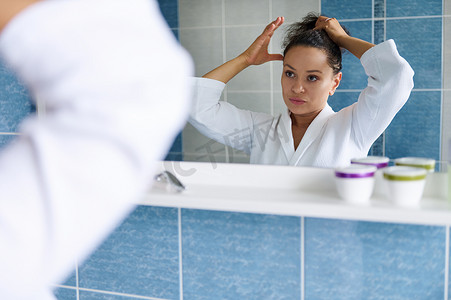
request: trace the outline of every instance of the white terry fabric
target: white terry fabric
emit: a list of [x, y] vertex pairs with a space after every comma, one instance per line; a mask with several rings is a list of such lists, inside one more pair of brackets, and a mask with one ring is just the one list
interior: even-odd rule
[[410, 66], [399, 54], [393, 40], [388, 40], [366, 51], [360, 60], [368, 77], [368, 85], [361, 93], [357, 102], [335, 113], [328, 104], [310, 125], [295, 152], [291, 126], [291, 120], [288, 111], [278, 117], [239, 109], [228, 103], [219, 100], [225, 84], [219, 81], [203, 78], [194, 78], [192, 84], [194, 88], [194, 102], [191, 112], [189, 122], [202, 133], [210, 138], [250, 154], [250, 163], [302, 166], [326, 167], [330, 168], [349, 164], [352, 158], [366, 156], [372, 144], [386, 128], [408, 99], [413, 86], [413, 71]]
[[59, 283], [74, 270], [75, 262], [84, 259], [131, 210], [138, 199], [153, 180], [154, 162], [164, 157], [175, 136], [182, 128], [188, 117], [190, 90], [187, 78], [193, 74], [191, 61], [172, 35], [160, 13], [158, 5], [147, 0], [49, 0], [34, 4], [20, 13], [5, 27], [0, 36], [0, 52], [4, 59], [25, 83], [34, 97], [44, 102], [47, 110], [43, 121], [31, 116], [24, 122], [21, 129], [23, 135], [0, 154], [0, 299], [53, 299], [49, 285]]

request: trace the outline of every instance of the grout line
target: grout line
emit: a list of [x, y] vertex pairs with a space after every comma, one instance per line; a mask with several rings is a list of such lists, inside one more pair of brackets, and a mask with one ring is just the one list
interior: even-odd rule
[[110, 295], [121, 296], [139, 299], [156, 300], [165, 300], [167, 299], [160, 298], [156, 298], [152, 297], [142, 296], [130, 294], [121, 293], [115, 292], [106, 291], [102, 290], [98, 290], [86, 288], [80, 288], [81, 291], [93, 292], [96, 293]]
[[446, 239], [445, 248], [445, 272], [444, 281], [445, 279], [444, 286], [444, 299], [447, 300], [448, 300], [448, 294], [449, 274], [449, 256], [450, 238], [449, 240], [450, 232], [450, 226], [447, 225], [446, 228], [446, 234], [445, 241]]
[[[447, 18], [451, 17], [451, 15], [431, 15], [429, 16], [418, 16], [396, 17], [382, 17], [366, 18], [344, 19], [339, 19], [339, 22], [351, 22], [366, 21], [370, 21], [374, 20], [375, 21], [398, 20], [417, 19], [438, 18]], [[264, 27], [268, 24], [251, 24], [229, 25], [222, 25], [200, 26], [195, 26], [179, 27], [178, 29], [188, 30], [199, 29], [208, 29], [229, 28], [252, 27], [262, 26]], [[386, 8], [384, 8], [384, 13], [386, 16]], [[321, 14], [321, 8], [320, 11]], [[178, 28], [173, 28], [176, 29]]]
[[75, 262], [76, 266], [74, 267], [76, 267], [75, 271], [76, 287], [76, 299], [79, 300], [80, 300], [79, 285], [79, 265], [78, 261]]
[[[273, 78], [274, 74], [274, 66], [273, 62], [270, 62], [269, 68], [270, 84], [270, 111], [271, 115], [274, 115], [274, 91], [273, 93], [274, 86], [274, 82]], [[269, 22], [271, 22], [273, 18], [272, 12], [273, 8], [273, 4], [272, 0], [269, 0]], [[270, 53], [274, 52], [273, 51], [273, 43], [271, 43], [270, 46]]]
[[372, 0], [372, 17], [371, 21], [372, 25], [371, 24], [372, 28], [372, 39], [371, 43], [375, 44], [375, 8], [374, 10], [375, 6], [374, 0]]
[[[226, 30], [225, 17], [226, 19], [225, 12], [225, 0], [221, 0], [221, 7], [222, 11], [221, 15], [222, 19], [221, 26], [222, 38], [223, 46], [222, 44], [223, 63], [225, 63], [227, 59], [226, 50], [227, 49]], [[230, 163], [230, 156], [228, 147], [224, 144], [225, 153], [225, 157], [226, 163]], [[226, 87], [223, 93], [225, 103], [226, 102], [228, 102], [228, 95], [229, 91], [228, 91], [227, 87]]]
[[[444, 86], [445, 82], [444, 73], [444, 62], [445, 40], [444, 32], [445, 30], [445, 21], [443, 16], [442, 18], [442, 39], [441, 67], [442, 90], [441, 97], [440, 132], [441, 130], [440, 137], [440, 149], [439, 147], [440, 154], [439, 158], [444, 159], [441, 157], [442, 153], [441, 151], [443, 146], [442, 144], [443, 140], [442, 133], [443, 135], [443, 123], [444, 101], [444, 90], [445, 92]], [[445, 246], [446, 244], [445, 253], [445, 269], [444, 296], [444, 300], [448, 300], [448, 296], [449, 290], [448, 292], [449, 278], [449, 259], [450, 237], [450, 226], [446, 225], [446, 241]], [[445, 10], [445, 1], [442, 1], [442, 17]], [[448, 190], [450, 189], [448, 186]]]
[[178, 240], [179, 246], [179, 288], [180, 300], [183, 300], [183, 270], [182, 251], [182, 228], [181, 221], [182, 223], [181, 216], [181, 209], [179, 206], [178, 211], [178, 226], [179, 242]]
[[303, 216], [300, 218], [301, 224], [301, 254], [300, 252], [301, 258], [301, 300], [305, 300], [305, 239], [305, 235], [304, 231], [305, 225], [305, 220]]
[[[443, 113], [444, 113], [445, 102], [444, 101], [444, 92], [441, 92], [440, 99], [441, 104], [440, 109], [440, 113], [439, 146], [439, 159], [443, 159], [442, 155], [443, 155], [443, 143], [444, 137], [443, 138], [444, 129], [443, 131], [444, 126], [443, 125], [444, 117]], [[441, 62], [440, 66], [441, 70], [441, 89], [443, 90], [445, 83], [445, 76], [444, 67], [445, 59], [444, 55], [445, 47], [445, 39], [444, 35], [445, 29], [444, 19], [442, 16], [441, 25]], [[443, 14], [445, 7], [445, 1], [442, 1], [442, 14]]]
[[386, 19], [387, 13], [386, 0], [384, 0], [384, 14], [383, 18], [384, 26], [384, 41], [388, 40], [387, 39], [386, 31], [387, 25], [387, 17]]
[[51, 287], [62, 288], [76, 290], [77, 288], [73, 286], [69, 286], [61, 284], [52, 284]]
[[342, 22], [355, 22], [366, 21], [370, 21], [375, 20], [373, 21], [393, 20], [400, 20], [419, 19], [437, 18], [441, 18], [444, 16], [440, 15], [430, 15], [428, 16], [416, 16], [396, 17], [383, 17], [365, 18], [345, 19], [340, 19], [337, 21]]

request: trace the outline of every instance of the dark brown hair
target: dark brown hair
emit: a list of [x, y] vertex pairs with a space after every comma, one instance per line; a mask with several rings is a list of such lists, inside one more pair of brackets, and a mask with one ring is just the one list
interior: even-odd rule
[[[320, 16], [314, 13], [309, 13], [302, 21], [291, 24], [287, 28], [283, 42], [282, 47], [284, 49], [283, 54], [285, 56], [289, 49], [295, 46], [304, 46], [317, 48], [323, 50], [326, 54], [328, 58], [328, 64], [333, 69], [333, 73], [336, 74], [340, 72], [342, 68], [342, 51], [338, 45], [329, 37], [325, 30], [313, 30], [319, 17]], [[342, 27], [349, 35], [349, 31], [343, 26]]]

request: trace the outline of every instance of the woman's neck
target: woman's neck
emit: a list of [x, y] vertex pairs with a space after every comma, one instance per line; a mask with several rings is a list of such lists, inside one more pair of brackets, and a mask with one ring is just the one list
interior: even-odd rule
[[295, 114], [291, 112], [290, 115], [293, 127], [302, 128], [307, 128], [322, 110], [317, 111], [306, 114]]
[[292, 133], [294, 145], [294, 149], [296, 150], [299, 145], [305, 134], [305, 133], [312, 122], [321, 111], [321, 110], [307, 114], [299, 115], [293, 114], [295, 113], [290, 113], [290, 116], [292, 124]]

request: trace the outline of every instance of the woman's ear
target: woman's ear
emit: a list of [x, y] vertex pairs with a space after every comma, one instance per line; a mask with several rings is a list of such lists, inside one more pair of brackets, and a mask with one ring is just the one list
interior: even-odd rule
[[332, 82], [333, 83], [330, 92], [329, 90], [329, 95], [333, 95], [338, 87], [341, 81], [342, 77], [342, 72], [340, 72], [335, 75], [334, 76]]

